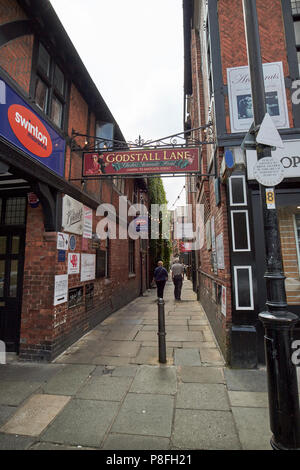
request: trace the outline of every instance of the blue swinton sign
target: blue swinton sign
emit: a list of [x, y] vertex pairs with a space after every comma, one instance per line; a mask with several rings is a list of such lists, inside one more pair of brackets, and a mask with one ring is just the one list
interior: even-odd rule
[[20, 149], [35, 160], [44, 165], [57, 174], [63, 177], [64, 173], [65, 141], [57, 132], [35, 113], [31, 107], [8, 85], [4, 81], [0, 79], [0, 135], [5, 139]]

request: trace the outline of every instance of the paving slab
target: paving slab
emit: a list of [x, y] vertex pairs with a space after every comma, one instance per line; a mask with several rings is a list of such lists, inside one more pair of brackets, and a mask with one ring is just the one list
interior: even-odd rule
[[265, 369], [251, 370], [230, 369], [226, 368], [224, 371], [228, 390], [237, 391], [267, 392], [267, 377]]
[[109, 340], [122, 340], [131, 341], [135, 338], [139, 331], [139, 327], [132, 327], [124, 326], [121, 328], [116, 328], [106, 335], [106, 339]]
[[270, 440], [272, 436], [270, 429], [269, 416], [269, 412], [268, 408], [249, 408], [233, 407], [232, 410], [233, 415], [236, 425], [243, 450], [272, 450], [270, 443]]
[[67, 351], [62, 355], [55, 359], [55, 363], [64, 364], [76, 364], [89, 365], [97, 353], [97, 350], [93, 349], [91, 350], [87, 348], [81, 348], [78, 346], [74, 348], [76, 349], [75, 350], [71, 349]]
[[99, 447], [118, 410], [119, 404], [115, 402], [103, 402], [95, 400], [88, 400], [72, 399], [54, 421], [46, 430], [39, 439], [42, 441], [74, 445], [80, 445], [90, 447]]
[[139, 435], [159, 436], [164, 437], [170, 437], [172, 425], [174, 400], [170, 395], [158, 395], [129, 393], [126, 397], [121, 407], [117, 417], [111, 429], [111, 433], [121, 433]]
[[203, 348], [200, 344], [200, 353], [201, 361], [205, 363], [217, 363], [224, 364], [224, 360], [218, 349], [214, 348]]
[[[199, 341], [199, 342], [203, 341], [203, 336], [202, 332], [186, 331], [188, 332], [172, 331], [167, 332], [167, 336], [169, 341], [179, 341], [186, 342], [193, 341], [191, 342]], [[167, 326], [166, 329], [167, 331]]]
[[41, 386], [41, 382], [28, 382], [18, 380], [20, 381], [5, 381], [1, 383], [0, 392], [0, 404], [2, 405], [17, 406], [21, 404], [24, 400], [32, 394], [36, 392]]
[[146, 365], [140, 367], [134, 380], [130, 388], [130, 392], [135, 393], [165, 394], [174, 395], [177, 390], [177, 386], [176, 367], [167, 366], [161, 366], [155, 367]]
[[91, 360], [91, 363], [97, 365], [118, 366], [125, 366], [129, 364], [131, 359], [130, 357], [110, 356], [104, 356], [100, 355], [95, 357]]
[[119, 377], [134, 377], [136, 374], [138, 368], [136, 366], [131, 365], [133, 366], [128, 365], [130, 366], [119, 366], [115, 368], [112, 372], [112, 376]]
[[17, 382], [17, 381], [36, 382], [43, 382], [48, 380], [62, 368], [62, 366], [58, 364], [46, 364], [19, 363], [15, 364], [0, 365], [0, 382], [7, 380]]
[[179, 384], [176, 402], [176, 408], [210, 410], [230, 410], [228, 395], [225, 386], [221, 384], [186, 383]]
[[189, 349], [175, 349], [174, 354], [174, 364], [177, 366], [181, 365], [182, 366], [196, 366], [201, 365], [199, 350], [200, 349], [196, 349], [193, 348]]
[[72, 364], [66, 366], [59, 372], [55, 376], [51, 378], [47, 384], [43, 386], [44, 392], [48, 394], [75, 395], [81, 386], [82, 387], [85, 382], [95, 369], [95, 365], [76, 365]]
[[101, 356], [106, 356], [135, 357], [139, 351], [140, 345], [138, 342], [126, 341], [108, 341], [101, 349]]
[[207, 383], [224, 384], [225, 381], [222, 369], [220, 368], [198, 366], [178, 366], [178, 373], [180, 377], [183, 382], [194, 383]]
[[228, 391], [231, 406], [246, 407], [262, 408], [266, 408], [269, 406], [268, 397], [268, 392], [256, 392], [234, 391]]
[[17, 409], [17, 407], [13, 406], [6, 406], [0, 405], [0, 427], [6, 422], [7, 422], [11, 415], [15, 413]]
[[93, 377], [77, 394], [77, 398], [98, 400], [107, 401], [121, 401], [124, 397], [130, 386], [132, 382], [132, 377], [113, 377], [109, 375], [103, 375], [100, 377]]
[[123, 450], [168, 450], [170, 445], [170, 441], [168, 438], [148, 436], [143, 436], [119, 434], [109, 434], [102, 448], [104, 450], [116, 450], [114, 449]]
[[32, 436], [38, 436], [66, 405], [70, 399], [70, 397], [41, 394], [37, 394], [30, 397], [23, 406], [19, 407], [15, 414], [13, 416], [5, 425], [0, 428], [0, 432], [11, 434], [16, 434]]
[[231, 413], [227, 411], [186, 410], [182, 409], [176, 409], [174, 424], [174, 428], [171, 440], [171, 449], [183, 449], [187, 450], [191, 449], [206, 450], [240, 450], [241, 448], [238, 436], [235, 428], [235, 424]]
[[[159, 355], [158, 346], [156, 347], [141, 347], [139, 353], [135, 358], [131, 358], [130, 362], [133, 364], [139, 364], [144, 365], [148, 364], [157, 365], [159, 364]], [[167, 362], [169, 365], [173, 365], [173, 348], [170, 348], [166, 347], [166, 356]]]
[[0, 432], [0, 450], [26, 450], [35, 442], [34, 438], [26, 436], [20, 436], [5, 434], [1, 434]]

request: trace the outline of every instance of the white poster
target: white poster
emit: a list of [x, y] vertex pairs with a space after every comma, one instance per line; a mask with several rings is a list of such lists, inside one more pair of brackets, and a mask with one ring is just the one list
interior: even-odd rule
[[222, 233], [216, 237], [216, 243], [217, 259], [218, 269], [225, 269], [224, 258], [224, 248], [223, 237], [223, 233]]
[[80, 271], [80, 254], [78, 253], [68, 253], [68, 274], [78, 274]]
[[81, 282], [87, 281], [96, 279], [95, 278], [96, 272], [96, 255], [90, 254], [81, 254]]
[[84, 223], [83, 234], [83, 238], [90, 239], [92, 238], [93, 218], [93, 210], [85, 206], [84, 207]]
[[67, 195], [63, 196], [63, 212], [62, 223], [64, 230], [68, 232], [77, 234], [82, 236], [83, 231], [84, 219], [83, 204]]
[[58, 232], [57, 235], [57, 249], [60, 250], [64, 250], [64, 251], [68, 250], [69, 240], [69, 235], [64, 233]]
[[[280, 161], [284, 169], [284, 178], [300, 178], [300, 140], [295, 140], [293, 141], [284, 141], [284, 149], [277, 149], [271, 153], [276, 159]], [[254, 168], [257, 161], [257, 154], [255, 150], [246, 150], [247, 168], [248, 177], [249, 181], [254, 179]]]
[[[250, 75], [248, 66], [240, 67], [228, 68], [227, 72], [229, 103], [230, 111], [231, 133], [248, 132], [254, 119], [253, 114], [252, 99]], [[272, 63], [267, 63], [263, 64], [263, 70], [265, 81], [266, 103], [267, 110], [277, 128], [289, 128], [289, 121], [285, 85], [282, 62], [276, 62]]]
[[54, 297], [54, 306], [67, 302], [68, 298], [68, 275], [58, 275], [56, 276], [55, 276]]

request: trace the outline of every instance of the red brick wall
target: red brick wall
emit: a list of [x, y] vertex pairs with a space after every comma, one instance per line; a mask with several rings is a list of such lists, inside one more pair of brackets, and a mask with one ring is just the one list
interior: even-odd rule
[[[11, 41], [0, 48], [0, 65], [10, 76], [24, 91], [28, 95], [29, 91], [31, 72], [31, 63], [33, 44], [33, 35], [28, 35]], [[15, 0], [0, 0], [0, 25], [19, 20], [27, 20], [26, 16]]]

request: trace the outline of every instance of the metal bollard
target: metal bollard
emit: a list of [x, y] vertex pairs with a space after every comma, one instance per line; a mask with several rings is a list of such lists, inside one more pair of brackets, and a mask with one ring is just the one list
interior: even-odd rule
[[159, 352], [159, 362], [163, 364], [167, 362], [166, 359], [166, 343], [165, 339], [166, 335], [165, 328], [165, 314], [164, 307], [165, 303], [163, 299], [159, 297], [158, 302], [158, 330]]

